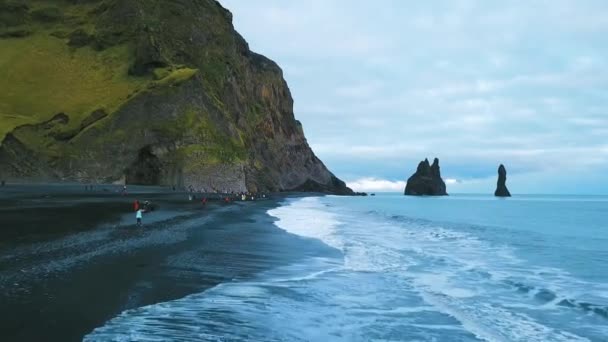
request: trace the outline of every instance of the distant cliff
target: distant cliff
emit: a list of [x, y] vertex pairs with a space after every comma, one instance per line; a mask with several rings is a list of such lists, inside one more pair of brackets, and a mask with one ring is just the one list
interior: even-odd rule
[[511, 197], [511, 195], [507, 187], [506, 186], [506, 174], [507, 176], [506, 168], [501, 164], [498, 169], [498, 173], [497, 188], [495, 192], [495, 196], [500, 197]]
[[323, 165], [308, 146], [301, 124], [294, 118], [292, 97], [278, 65], [265, 57], [250, 51], [247, 42], [233, 29], [231, 13], [214, 0], [78, 0], [34, 1], [0, 0], [0, 120], [0, 178], [28, 181], [124, 182], [131, 184], [192, 186], [209, 189], [264, 191], [302, 190], [349, 194], [353, 193]]
[[422, 196], [447, 196], [446, 186], [440, 175], [439, 159], [435, 158], [433, 163], [431, 166], [427, 158], [426, 160], [420, 162], [415, 173], [408, 179], [404, 193], [405, 195]]

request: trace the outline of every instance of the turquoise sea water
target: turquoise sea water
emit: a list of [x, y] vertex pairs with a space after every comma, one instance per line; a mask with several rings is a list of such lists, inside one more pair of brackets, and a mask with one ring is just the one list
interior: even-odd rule
[[546, 196], [517, 196], [505, 200], [487, 196], [457, 195], [444, 198], [416, 198], [382, 193], [375, 197], [315, 197], [287, 199], [282, 206], [267, 213], [277, 218], [274, 229], [284, 229], [302, 244], [324, 242], [324, 252], [312, 255], [302, 254], [296, 263], [260, 274], [251, 279], [236, 280], [178, 300], [128, 311], [93, 332], [86, 340], [121, 340], [302, 341], [608, 341], [608, 197]]

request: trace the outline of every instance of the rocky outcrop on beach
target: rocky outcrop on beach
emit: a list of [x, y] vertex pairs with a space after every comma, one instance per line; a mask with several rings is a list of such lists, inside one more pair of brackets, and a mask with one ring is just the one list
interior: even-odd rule
[[507, 172], [505, 167], [501, 164], [498, 169], [498, 173], [497, 188], [495, 192], [495, 196], [498, 197], [511, 197], [511, 195], [507, 187], [506, 186], [506, 179]]
[[440, 173], [439, 160], [435, 158], [432, 166], [427, 159], [420, 162], [415, 173], [408, 179], [404, 193], [405, 195], [420, 196], [447, 196], [446, 186], [444, 181], [442, 179]]
[[253, 52], [232, 25], [232, 14], [215, 0], [150, 1], [128, 0], [61, 0], [44, 2], [31, 0], [0, 0], [0, 75], [0, 88], [8, 90], [0, 92], [0, 177], [12, 180], [35, 181], [125, 182], [131, 184], [191, 186], [198, 188], [243, 191], [284, 191], [300, 189], [346, 194], [353, 192], [337, 179], [313, 153], [293, 112], [293, 99], [280, 67], [268, 58]]

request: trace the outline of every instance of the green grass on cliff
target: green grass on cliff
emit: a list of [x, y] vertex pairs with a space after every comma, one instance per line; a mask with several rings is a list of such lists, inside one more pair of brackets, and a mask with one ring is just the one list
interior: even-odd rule
[[198, 73], [198, 69], [184, 68], [177, 69], [173, 70], [161, 69], [166, 72], [161, 72], [155, 71], [155, 78], [160, 78], [156, 81], [150, 83], [150, 87], [169, 86], [176, 86], [190, 79]]
[[[244, 72], [244, 65], [235, 49], [235, 38], [226, 13], [212, 1], [191, 2], [152, 0], [118, 1], [27, 0], [27, 14], [17, 19], [12, 13], [6, 18], [13, 18], [16, 23], [3, 27], [0, 20], [0, 145], [6, 134], [21, 125], [41, 123], [62, 112], [70, 118], [68, 125], [58, 124], [43, 131], [25, 129], [17, 131], [17, 138], [45, 158], [74, 155], [75, 160], [87, 150], [80, 145], [63, 143], [75, 136], [81, 128], [81, 122], [96, 110], [103, 109], [109, 116], [138, 92], [148, 92], [162, 96], [164, 92], [172, 92], [181, 84], [195, 77], [202, 84], [214, 115], [210, 115], [204, 107], [189, 110], [177, 119], [150, 123], [159, 126], [154, 130], [169, 141], [183, 141], [185, 145], [181, 146], [176, 154], [189, 167], [196, 168], [203, 163], [238, 163], [248, 159], [242, 133], [225, 123], [238, 119], [229, 105], [233, 100], [224, 93], [230, 75], [237, 76]], [[99, 145], [126, 140], [130, 126], [99, 135]], [[144, 65], [151, 61], [160, 67], [145, 73], [129, 73], [130, 68], [140, 62]], [[205, 34], [204, 46], [192, 44], [193, 25], [197, 25], [196, 35]], [[144, 27], [152, 46], [141, 48], [140, 27]], [[249, 114], [258, 120], [262, 110], [258, 104]], [[103, 119], [90, 127], [103, 129], [110, 120]], [[12, 31], [11, 35], [1, 35], [8, 30]], [[186, 61], [175, 56], [188, 56]], [[190, 7], [198, 11], [184, 11]], [[137, 78], [131, 74], [146, 75]], [[178, 66], [187, 62], [189, 67]], [[8, 0], [17, 3], [23, 0]]]
[[110, 113], [126, 100], [128, 96], [145, 83], [146, 79], [132, 77], [127, 74], [131, 53], [127, 46], [118, 46], [99, 52], [87, 47], [76, 49], [69, 47], [64, 40], [51, 36], [43, 31], [25, 38], [7, 39], [0, 39], [0, 90], [0, 140], [17, 126], [24, 123], [43, 122], [58, 113], [66, 113], [70, 118], [70, 126], [78, 126], [81, 120], [95, 110], [103, 109]]
[[154, 129], [155, 133], [168, 140], [172, 140], [191, 141], [193, 143], [179, 147], [175, 154], [175, 162], [184, 166], [186, 171], [194, 171], [206, 165], [213, 165], [223, 163], [233, 164], [243, 162], [247, 156], [245, 145], [241, 138], [232, 136], [226, 132], [222, 132], [210, 118], [208, 113], [203, 110], [195, 108], [190, 108], [176, 119], [165, 122], [158, 122]]

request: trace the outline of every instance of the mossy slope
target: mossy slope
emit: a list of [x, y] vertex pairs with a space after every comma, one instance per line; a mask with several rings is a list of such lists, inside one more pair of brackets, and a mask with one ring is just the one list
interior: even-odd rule
[[214, 0], [90, 0], [24, 1], [0, 0], [0, 99], [0, 176], [36, 180], [69, 180], [107, 182], [122, 180], [133, 183], [156, 183], [238, 190], [290, 190], [304, 185], [308, 188], [345, 193], [349, 192], [342, 182], [336, 179], [312, 153], [293, 114], [293, 101], [280, 69], [274, 62], [250, 51], [246, 42], [232, 27], [232, 14]]

